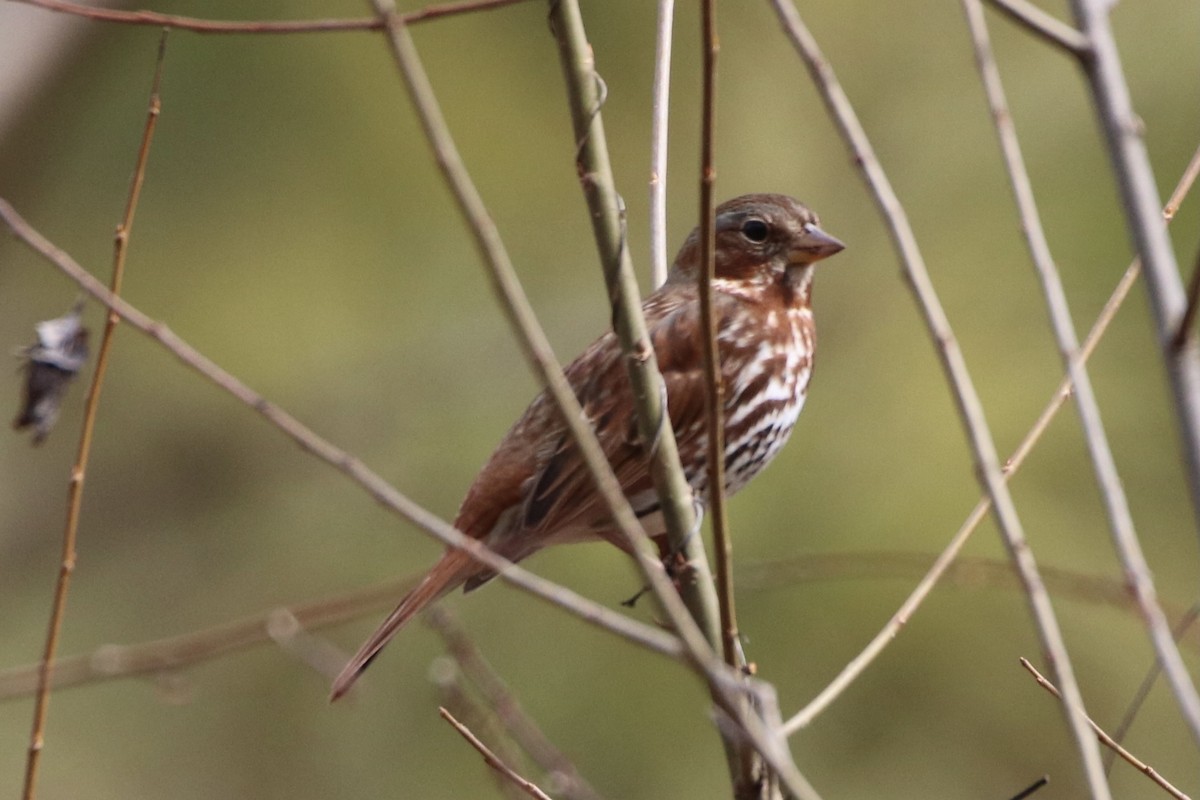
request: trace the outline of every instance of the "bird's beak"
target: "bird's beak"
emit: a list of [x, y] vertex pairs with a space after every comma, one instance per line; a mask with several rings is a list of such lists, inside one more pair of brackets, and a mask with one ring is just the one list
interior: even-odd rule
[[825, 232], [815, 224], [809, 223], [804, 226], [804, 233], [797, 246], [789, 254], [789, 259], [794, 263], [812, 263], [836, 254], [846, 248], [844, 243]]

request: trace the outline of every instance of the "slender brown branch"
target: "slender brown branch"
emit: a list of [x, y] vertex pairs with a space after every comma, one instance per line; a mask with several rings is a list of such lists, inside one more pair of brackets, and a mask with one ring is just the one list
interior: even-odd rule
[[[62, 555], [38, 679], [38, 683], [24, 778], [22, 800], [31, 800], [35, 797], [40, 759], [44, 746], [45, 727], [51, 690], [51, 682], [70, 584], [76, 563], [76, 546], [83, 493], [99, 404], [115, 331], [120, 318], [110, 311], [107, 318], [85, 406], [76, 459], [70, 475], [66, 519], [62, 544]], [[167, 35], [165, 30], [160, 39], [147, 115], [123, 218], [116, 230], [110, 288], [115, 297], [119, 295], [123, 277], [126, 252], [155, 129], [161, 108], [160, 91]]]
[[563, 793], [565, 797], [581, 800], [600, 800], [598, 793], [591, 787], [568, 757], [554, 745], [522, 707], [516, 697], [488, 662], [450, 612], [436, 605], [425, 612], [424, 619], [442, 638], [450, 655], [458, 665], [460, 670], [482, 695], [483, 702], [495, 715], [507, 733], [544, 772], [556, 774], [564, 784]]
[[[1145, 775], [1169, 794], [1178, 800], [1190, 800], [1190, 797], [1179, 790], [1148, 765], [1137, 758], [1118, 743], [1092, 720], [1088, 718], [1087, 723], [1094, 732], [1099, 741], [1116, 752], [1123, 759]], [[1020, 663], [1034, 678], [1037, 683], [1055, 697], [1062, 701], [1062, 695], [1054, 685], [1048, 680], [1025, 658], [1021, 656]]]
[[504, 763], [465, 726], [461, 723], [444, 707], [439, 707], [439, 713], [461, 736], [479, 752], [488, 766], [495, 770], [529, 795], [537, 800], [553, 800], [533, 783], [518, 774]]
[[[715, 278], [715, 221], [714, 217], [716, 88], [718, 47], [715, 0], [704, 0], [701, 7], [702, 92], [700, 172], [699, 177], [699, 216], [700, 268], [696, 275], [705, 376], [704, 380], [706, 416], [709, 517], [712, 530], [720, 627], [720, 647], [725, 663], [734, 668], [745, 669], [747, 664], [739, 639], [732, 571], [733, 557], [725, 490], [725, 402], [718, 345], [718, 325], [713, 312], [713, 282]], [[734, 798], [760, 797], [761, 786], [768, 785], [763, 761], [752, 747], [726, 740], [726, 750], [734, 783]]]
[[1084, 35], [1070, 25], [1059, 20], [1027, 0], [987, 0], [991, 5], [1034, 35], [1076, 57], [1086, 57], [1090, 52], [1088, 41]]
[[[339, 19], [234, 21], [211, 20], [146, 11], [128, 11], [88, 6], [63, 0], [10, 0], [51, 11], [83, 17], [96, 21], [133, 25], [147, 25], [185, 30], [198, 33], [227, 34], [283, 34], [382, 30], [386, 26], [379, 17]], [[436, 4], [401, 15], [405, 23], [416, 23], [452, 15], [493, 9], [517, 3], [524, 0], [468, 0], [464, 2]]]
[[1107, 517], [1113, 546], [1145, 621], [1148, 634], [1176, 700], [1195, 737], [1200, 743], [1200, 697], [1175, 642], [1158, 599], [1151, 571], [1143, 552], [1087, 368], [1077, 359], [1079, 345], [1065, 290], [1050, 250], [990, 42], [982, 0], [962, 0], [980, 74], [1028, 246], [1046, 301], [1056, 342], [1072, 384], [1081, 427]]
[[739, 646], [732, 577], [732, 543], [729, 535], [725, 491], [725, 456], [724, 401], [717, 336], [717, 325], [713, 315], [712, 281], [715, 277], [714, 187], [716, 178], [714, 155], [715, 140], [716, 64], [719, 48], [717, 37], [715, 0], [705, 0], [702, 7], [703, 84], [702, 100], [700, 188], [700, 220], [701, 268], [697, 277], [704, 356], [708, 445], [707, 462], [710, 509], [709, 513], [713, 534], [721, 628], [721, 642], [724, 659], [729, 666], [744, 667], [739, 661]]
[[[991, 498], [985, 493], [946, 547], [913, 591], [885, 626], [868, 644], [810, 703], [794, 715], [785, 725], [785, 732], [789, 735], [807, 726], [850, 685], [898, 634], [952, 564], [965, 544], [991, 509]], [[1071, 379], [1067, 374], [1037, 420], [1004, 466], [1006, 480], [1016, 473], [1071, 394]], [[1080, 363], [1086, 363], [1140, 274], [1140, 262], [1136, 258], [1128, 267], [1085, 340], [1079, 354]], [[1198, 148], [1176, 187], [1163, 213], [1168, 223], [1200, 174], [1200, 148]]]

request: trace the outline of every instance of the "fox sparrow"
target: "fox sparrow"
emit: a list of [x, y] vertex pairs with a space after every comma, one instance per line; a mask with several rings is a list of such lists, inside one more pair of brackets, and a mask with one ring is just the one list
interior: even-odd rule
[[[810, 305], [813, 264], [844, 249], [843, 243], [819, 229], [816, 215], [797, 200], [782, 195], [754, 194], [730, 200], [716, 208], [714, 306], [724, 394], [726, 493], [734, 494], [775, 457], [788, 438], [805, 399], [813, 363], [815, 331]], [[514, 562], [552, 544], [601, 539], [626, 547], [595, 492], [592, 480], [550, 398], [542, 392], [503, 439], [470, 488], [455, 521], [456, 528]], [[649, 332], [667, 391], [669, 412], [685, 474], [698, 500], [707, 503], [707, 445], [703, 357], [697, 285], [701, 246], [698, 231], [693, 231], [679, 252], [666, 283], [642, 304]], [[648, 468], [646, 450], [638, 435], [631, 393], [618, 340], [610, 331], [597, 340], [564, 371], [628, 499], [649, 534], [665, 552], [665, 531]], [[358, 651], [333, 684], [332, 698], [340, 697], [392, 637], [421, 609], [462, 584], [469, 592], [496, 574], [462, 551], [450, 548]]]

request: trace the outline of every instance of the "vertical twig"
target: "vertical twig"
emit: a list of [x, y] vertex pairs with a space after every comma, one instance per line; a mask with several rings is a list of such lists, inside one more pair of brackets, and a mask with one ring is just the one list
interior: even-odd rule
[[[1181, 348], [1174, 347], [1174, 337], [1185, 312], [1186, 300], [1183, 284], [1171, 244], [1158, 211], [1160, 203], [1147, 149], [1142, 137], [1142, 124], [1134, 111], [1108, 16], [1111, 4], [1105, 0], [1071, 0], [1075, 22], [1089, 42], [1090, 56], [1083, 63], [1105, 138], [1134, 247], [1141, 258], [1158, 339], [1170, 381], [1180, 433], [1179, 440], [1188, 469], [1188, 481], [1194, 511], [1200, 519], [1200, 350], [1194, 341]], [[1193, 735], [1200, 743], [1200, 721], [1190, 720]]]
[[697, 277], [706, 379], [706, 395], [708, 447], [707, 460], [709, 501], [717, 574], [718, 600], [720, 604], [721, 644], [724, 659], [729, 666], [739, 667], [737, 630], [732, 577], [732, 544], [729, 538], [725, 491], [725, 458], [724, 401], [716, 325], [713, 315], [712, 282], [715, 277], [715, 241], [713, 192], [716, 176], [714, 159], [716, 74], [716, 63], [719, 47], [717, 38], [715, 0], [705, 0], [702, 7], [703, 85], [702, 108], [700, 190], [700, 222], [701, 268]]
[[589, 209], [613, 310], [613, 327], [627, 356], [625, 361], [634, 399], [640, 440], [649, 443], [650, 474], [658, 494], [671, 547], [685, 556], [692, 573], [681, 583], [678, 593], [714, 652], [720, 649], [719, 611], [702, 536], [691, 535], [697, 525], [692, 492], [680, 465], [676, 440], [670, 422], [666, 393], [641, 310], [641, 299], [627, 244], [622, 201], [616, 191], [609, 159], [601, 111], [603, 85], [595, 69], [594, 56], [587, 38], [577, 0], [550, 0], [550, 19], [566, 81], [576, 141], [576, 167]]
[[1097, 800], [1107, 800], [1111, 796], [1104, 776], [1096, 741], [1089, 735], [1082, 698], [1058, 622], [1001, 471], [995, 445], [964, 358], [929, 275], [905, 212], [882, 168], [852, 106], [810, 31], [805, 27], [794, 5], [786, 0], [771, 0], [784, 28], [811, 75], [882, 212], [949, 383], [971, 446], [979, 479], [992, 500], [994, 514], [1008, 554], [1023, 583], [1031, 612], [1047, 661], [1055, 665], [1065, 698], [1063, 709], [1078, 750], [1092, 796]]
[[1200, 745], [1200, 700], [1156, 595], [1153, 578], [1140, 544], [1088, 372], [1078, 357], [1078, 342], [1065, 291], [1046, 238], [991, 45], [981, 0], [962, 0], [979, 70], [1017, 206], [1022, 227], [1047, 303], [1055, 338], [1073, 387], [1082, 430], [1109, 520], [1113, 543], [1129, 587], [1149, 633], [1150, 639], [1180, 708]]
[[[732, 544], [726, 510], [724, 397], [717, 335], [717, 323], [714, 317], [712, 284], [715, 277], [715, 221], [714, 216], [716, 87], [719, 46], [716, 28], [716, 0], [704, 0], [701, 10], [702, 76], [702, 97], [699, 232], [701, 267], [697, 274], [699, 304], [704, 353], [708, 488], [720, 617], [721, 651], [726, 664], [735, 668], [746, 668], [746, 661], [740, 645], [733, 582]], [[762, 760], [752, 748], [743, 743], [735, 749], [727, 747], [734, 773], [734, 796], [739, 799], [762, 796], [762, 788], [771, 785]]]
[[652, 287], [657, 288], [666, 281], [668, 272], [666, 213], [666, 189], [668, 158], [668, 130], [671, 59], [674, 7], [674, 0], [659, 0], [656, 30], [656, 46], [652, 96], [650, 191], [649, 209], [650, 213], [649, 231], [651, 250], [651, 269]]
[[[62, 554], [42, 661], [39, 666], [38, 683], [22, 795], [23, 800], [32, 800], [35, 796], [54, 666], [71, 579], [76, 563], [76, 544], [83, 492], [98, 408], [114, 334], [121, 317], [109, 310], [85, 406], [76, 459], [70, 475], [66, 521], [63, 535]], [[165, 29], [160, 39], [147, 116], [122, 221], [117, 226], [114, 241], [114, 256], [110, 287], [113, 295], [120, 295], [127, 247], [142, 184], [151, 143], [161, 107], [160, 92], [167, 36]]]

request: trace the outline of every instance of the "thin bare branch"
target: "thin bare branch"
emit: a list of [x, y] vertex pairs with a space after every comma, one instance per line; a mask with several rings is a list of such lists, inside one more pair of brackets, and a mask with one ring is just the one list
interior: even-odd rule
[[[430, 664], [429, 679], [437, 689], [440, 696], [439, 706], [447, 708], [468, 727], [480, 731], [481, 737], [493, 742], [492, 746], [502, 762], [522, 771], [525, 762], [515, 745], [501, 733], [495, 716], [463, 682], [463, 674], [455, 662], [450, 656], [439, 656]], [[501, 794], [509, 800], [524, 800], [527, 796], [523, 790], [512, 783], [502, 774], [494, 770], [489, 773], [494, 779]]]
[[[89, 652], [57, 660], [51, 684], [54, 691], [113, 680], [164, 675], [273, 640], [269, 630], [273, 619], [292, 618], [307, 632], [334, 626], [392, 607], [414, 582], [409, 576], [283, 608], [269, 610], [201, 630], [161, 639], [123, 645], [105, 644]], [[920, 578], [927, 573], [932, 554], [918, 553], [839, 554], [827, 553], [740, 566], [736, 576], [743, 591], [761, 591], [799, 583], [836, 580]], [[1055, 597], [1073, 601], [1100, 604], [1134, 614], [1137, 610], [1120, 580], [1047, 567], [1042, 571], [1048, 588]], [[940, 583], [963, 588], [1020, 588], [1008, 562], [984, 558], [957, 558], [940, 577]], [[40, 662], [0, 670], [0, 702], [31, 696], [36, 691]], [[538, 751], [535, 739], [526, 736], [514, 722], [509, 730], [540, 765], [552, 770], [555, 760], [549, 751]], [[463, 660], [464, 669], [501, 713], [506, 706], [501, 689], [488, 685], [470, 670], [470, 662]], [[1168, 616], [1177, 621], [1177, 638], [1198, 612], [1167, 606]], [[437, 607], [425, 613], [432, 623], [438, 620]], [[1188, 646], [1200, 650], [1200, 642], [1193, 636]]]
[[[1114, 740], [1118, 742], [1124, 741], [1161, 671], [1161, 667], [1157, 659], [1151, 666], [1131, 701], [1119, 724], [1112, 735]], [[1172, 635], [1176, 642], [1182, 641], [1188, 630], [1200, 616], [1200, 603], [1193, 605], [1186, 613], [1180, 616], [1172, 631]], [[1110, 772], [1117, 753], [1110, 749], [1105, 756], [1105, 768]]]
[[[54, 671], [52, 685], [55, 691], [87, 684], [141, 676], [151, 676], [179, 670], [272, 640], [268, 629], [282, 609], [308, 631], [343, 623], [380, 609], [392, 607], [413, 583], [411, 576], [280, 609], [273, 609], [197, 631], [128, 645], [105, 644], [91, 652], [59, 660]], [[0, 673], [0, 702], [25, 696], [33, 692], [36, 685], [37, 665], [11, 668]]]
[[[1189, 796], [1180, 791], [1158, 773], [1151, 767], [1138, 759], [1114, 740], [1089, 717], [1086, 722], [1092, 729], [1099, 741], [1116, 752], [1119, 756], [1144, 774], [1177, 800], [1190, 800]], [[1062, 699], [1061, 692], [1048, 680], [1024, 657], [1019, 659], [1021, 664], [1034, 678], [1039, 685], [1058, 699]]]
[[0, 216], [15, 235], [81, 286], [86, 293], [117, 313], [125, 322], [158, 342], [178, 359], [242, 403], [252, 408], [311, 455], [335, 467], [383, 506], [445, 544], [465, 550], [476, 560], [496, 571], [501, 579], [571, 613], [600, 628], [617, 634], [653, 651], [679, 659], [683, 653], [678, 639], [656, 628], [642, 624], [565, 588], [537, 576], [497, 555], [477, 541], [468, 537], [400, 492], [359, 460], [318, 435], [294, 417], [253, 390], [184, 341], [162, 323], [154, 320], [112, 293], [62, 250], [53, 245], [27, 223], [8, 202], [0, 198]]
[[1092, 796], [1097, 800], [1106, 800], [1110, 797], [1095, 741], [1088, 735], [1083, 702], [1062, 634], [1000, 467], [997, 452], [966, 363], [936, 292], [904, 210], [882, 168], [850, 102], [810, 31], [805, 27], [795, 6], [786, 0], [771, 0], [788, 36], [804, 62], [882, 212], [940, 360], [970, 443], [977, 473], [991, 499], [994, 515], [1009, 555], [1025, 586], [1029, 607], [1047, 660], [1055, 665], [1067, 699], [1064, 705], [1068, 724], [1078, 748]]
[[667, 252], [666, 199], [671, 57], [674, 10], [674, 0], [659, 0], [656, 29], [655, 67], [653, 80], [652, 99], [649, 213], [649, 233], [651, 252], [651, 271], [652, 287], [657, 288], [666, 282], [669, 266]]
[[465, 726], [461, 723], [444, 707], [439, 707], [439, 713], [461, 736], [479, 752], [488, 766], [495, 770], [536, 800], [553, 800], [533, 783], [518, 774], [504, 763]]
[[1028, 787], [1012, 797], [1010, 800], [1025, 800], [1049, 783], [1049, 776], [1042, 776]]
[[536, 723], [524, 710], [516, 697], [488, 662], [450, 612], [436, 605], [425, 612], [424, 619], [442, 638], [450, 655], [458, 665], [462, 672], [481, 694], [483, 702], [494, 714], [507, 733], [542, 770], [558, 776], [565, 797], [581, 800], [600, 800], [598, 793], [591, 787], [568, 757], [549, 740]]
[[[1200, 348], [1194, 338], [1179, 349], [1173, 345], [1188, 303], [1175, 254], [1158, 210], [1161, 205], [1150, 159], [1143, 137], [1143, 125], [1135, 113], [1109, 19], [1111, 4], [1108, 0], [1070, 0], [1077, 27], [1087, 36], [1092, 54], [1083, 64], [1118, 184], [1119, 194], [1134, 248], [1142, 262], [1157, 335], [1170, 382], [1180, 434], [1178, 439], [1187, 467], [1187, 477], [1194, 512], [1200, 521]], [[1194, 737], [1200, 745], [1200, 719], [1188, 719]]]
[[1063, 284], [1049, 247], [991, 45], [981, 0], [963, 0], [975, 55], [1029, 250], [1047, 303], [1056, 342], [1073, 385], [1082, 431], [1109, 521], [1113, 545], [1142, 614], [1152, 644], [1178, 704], [1193, 733], [1194, 740], [1200, 745], [1200, 700], [1159, 603], [1151, 571], [1142, 550], [1088, 372], [1078, 358], [1079, 345]]
[[1027, 0], [987, 0], [991, 5], [1030, 32], [1051, 44], [1077, 57], [1086, 57], [1090, 51], [1086, 37], [1076, 29], [1052, 16]]
[[[85, 406], [75, 462], [70, 475], [66, 518], [62, 543], [62, 553], [42, 659], [38, 670], [38, 682], [24, 777], [23, 800], [32, 800], [35, 796], [51, 688], [51, 682], [71, 579], [76, 565], [76, 546], [83, 494], [97, 414], [118, 317], [110, 312], [107, 318]], [[110, 288], [113, 295], [119, 295], [123, 277], [126, 252], [156, 125], [161, 109], [160, 89], [165, 57], [167, 34], [165, 30], [160, 38], [147, 115], [123, 217], [116, 230]]]
[[702, 44], [703, 62], [700, 179], [699, 183], [701, 266], [697, 279], [704, 354], [706, 421], [708, 443], [707, 462], [711, 525], [713, 533], [721, 630], [721, 647], [725, 662], [731, 666], [744, 667], [744, 659], [739, 658], [740, 646], [736, 619], [732, 572], [732, 543], [729, 535], [725, 491], [725, 457], [724, 400], [717, 335], [717, 324], [713, 314], [712, 283], [715, 277], [715, 249], [714, 190], [716, 171], [714, 160], [716, 99], [716, 64], [719, 48], [717, 37], [715, 0], [705, 0], [702, 6]]
[[[83, 17], [96, 21], [111, 22], [128, 25], [146, 25], [185, 30], [198, 33], [227, 34], [283, 34], [382, 30], [386, 26], [379, 17], [340, 19], [236, 21], [211, 20], [146, 11], [128, 11], [88, 6], [63, 0], [10, 0], [51, 11]], [[514, 4], [524, 0], [468, 0], [464, 2], [437, 4], [403, 14], [403, 19], [406, 24], [432, 20], [451, 15], [488, 10]]]

